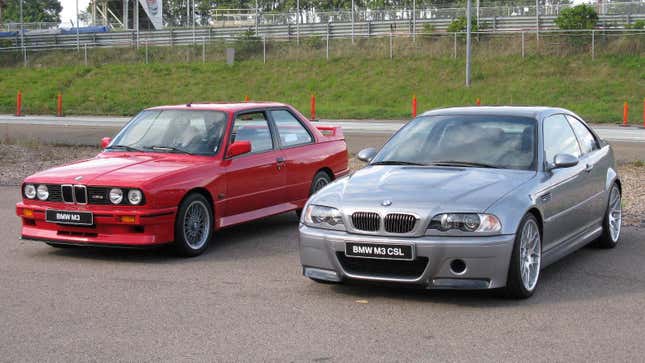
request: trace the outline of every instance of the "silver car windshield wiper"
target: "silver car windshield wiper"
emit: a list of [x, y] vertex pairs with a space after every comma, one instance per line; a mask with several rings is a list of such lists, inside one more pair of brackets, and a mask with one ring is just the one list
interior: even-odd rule
[[169, 146], [163, 146], [156, 145], [147, 147], [149, 149], [155, 150], [172, 152], [190, 154], [192, 155], [192, 153], [186, 150], [177, 147]]
[[493, 168], [498, 168], [500, 167], [494, 165], [483, 163], [474, 162], [460, 161], [436, 161], [428, 164], [428, 165], [445, 166], [453, 166], [470, 167]]
[[138, 148], [126, 145], [112, 145], [106, 148], [107, 149], [123, 149], [127, 151], [133, 151], [142, 152], [143, 150]]
[[424, 166], [428, 164], [426, 164], [413, 162], [401, 161], [390, 160], [386, 161], [380, 161], [369, 164], [372, 165], [407, 165]]

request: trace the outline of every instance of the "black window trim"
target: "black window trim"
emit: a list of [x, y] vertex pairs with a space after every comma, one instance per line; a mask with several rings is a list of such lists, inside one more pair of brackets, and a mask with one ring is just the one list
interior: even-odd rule
[[[232, 160], [249, 156], [262, 154], [270, 152], [274, 152], [279, 149], [277, 146], [274, 126], [271, 121], [268, 117], [268, 113], [266, 108], [258, 108], [254, 109], [250, 109], [242, 111], [235, 112], [232, 117], [230, 129], [228, 134], [226, 137], [227, 140], [226, 149], [223, 156], [223, 160]], [[270, 132], [272, 144], [272, 148], [266, 150], [246, 153], [244, 154], [232, 157], [227, 157], [228, 150], [231, 144], [231, 138], [234, 128], [235, 122], [239, 116], [251, 113], [263, 113], [267, 122], [268, 127]]]
[[[276, 132], [276, 138], [278, 142], [278, 146], [280, 150], [290, 149], [292, 148], [299, 147], [316, 143], [316, 140], [310, 129], [303, 123], [304, 122], [287, 107], [273, 107], [267, 109], [267, 115], [269, 116], [270, 120], [274, 127]], [[285, 111], [287, 112], [298, 121], [305, 131], [309, 134], [311, 141], [309, 142], [286, 146], [282, 145], [277, 124], [273, 118], [272, 111]]]

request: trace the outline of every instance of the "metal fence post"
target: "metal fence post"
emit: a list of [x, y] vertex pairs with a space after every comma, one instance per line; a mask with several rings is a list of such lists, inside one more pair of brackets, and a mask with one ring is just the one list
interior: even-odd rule
[[206, 63], [206, 57], [205, 46], [206, 42], [205, 37], [202, 37], [202, 63]]
[[266, 37], [264, 34], [262, 38], [263, 40], [263, 63], [266, 64]]
[[525, 34], [523, 30], [521, 33], [521, 53], [523, 60], [525, 57]]
[[457, 57], [457, 33], [455, 33], [457, 32], [453, 33], [454, 37], [453, 56], [453, 59], [456, 59]]
[[592, 60], [595, 60], [595, 30], [592, 30], [591, 35], [592, 35], [591, 40], [592, 38], [591, 46], [591, 50]]
[[148, 64], [149, 60], [148, 59], [148, 40], [146, 37], [145, 46], [145, 64]]
[[393, 59], [393, 35], [391, 30], [390, 29], [389, 38], [389, 51], [390, 59]]
[[329, 60], [329, 51], [330, 33], [330, 26], [329, 22], [327, 26], [326, 39], [326, 60]]
[[87, 44], [84, 44], [84, 64], [86, 68], [88, 65], [87, 48]]

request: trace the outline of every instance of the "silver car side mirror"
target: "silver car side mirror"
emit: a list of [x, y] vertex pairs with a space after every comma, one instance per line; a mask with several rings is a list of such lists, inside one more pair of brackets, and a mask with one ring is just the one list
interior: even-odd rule
[[576, 156], [569, 154], [557, 154], [554, 158], [553, 162], [554, 163], [550, 165], [550, 170], [560, 168], [565, 168], [572, 167], [578, 164], [579, 160]]
[[358, 159], [364, 162], [369, 162], [373, 159], [377, 152], [376, 148], [371, 147], [370, 148], [366, 148], [361, 150], [357, 155]]

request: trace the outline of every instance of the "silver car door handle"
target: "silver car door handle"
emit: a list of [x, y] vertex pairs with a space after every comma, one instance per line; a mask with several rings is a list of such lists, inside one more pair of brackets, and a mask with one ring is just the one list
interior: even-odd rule
[[593, 164], [586, 164], [585, 171], [586, 172], [590, 172], [592, 171], [594, 167]]

